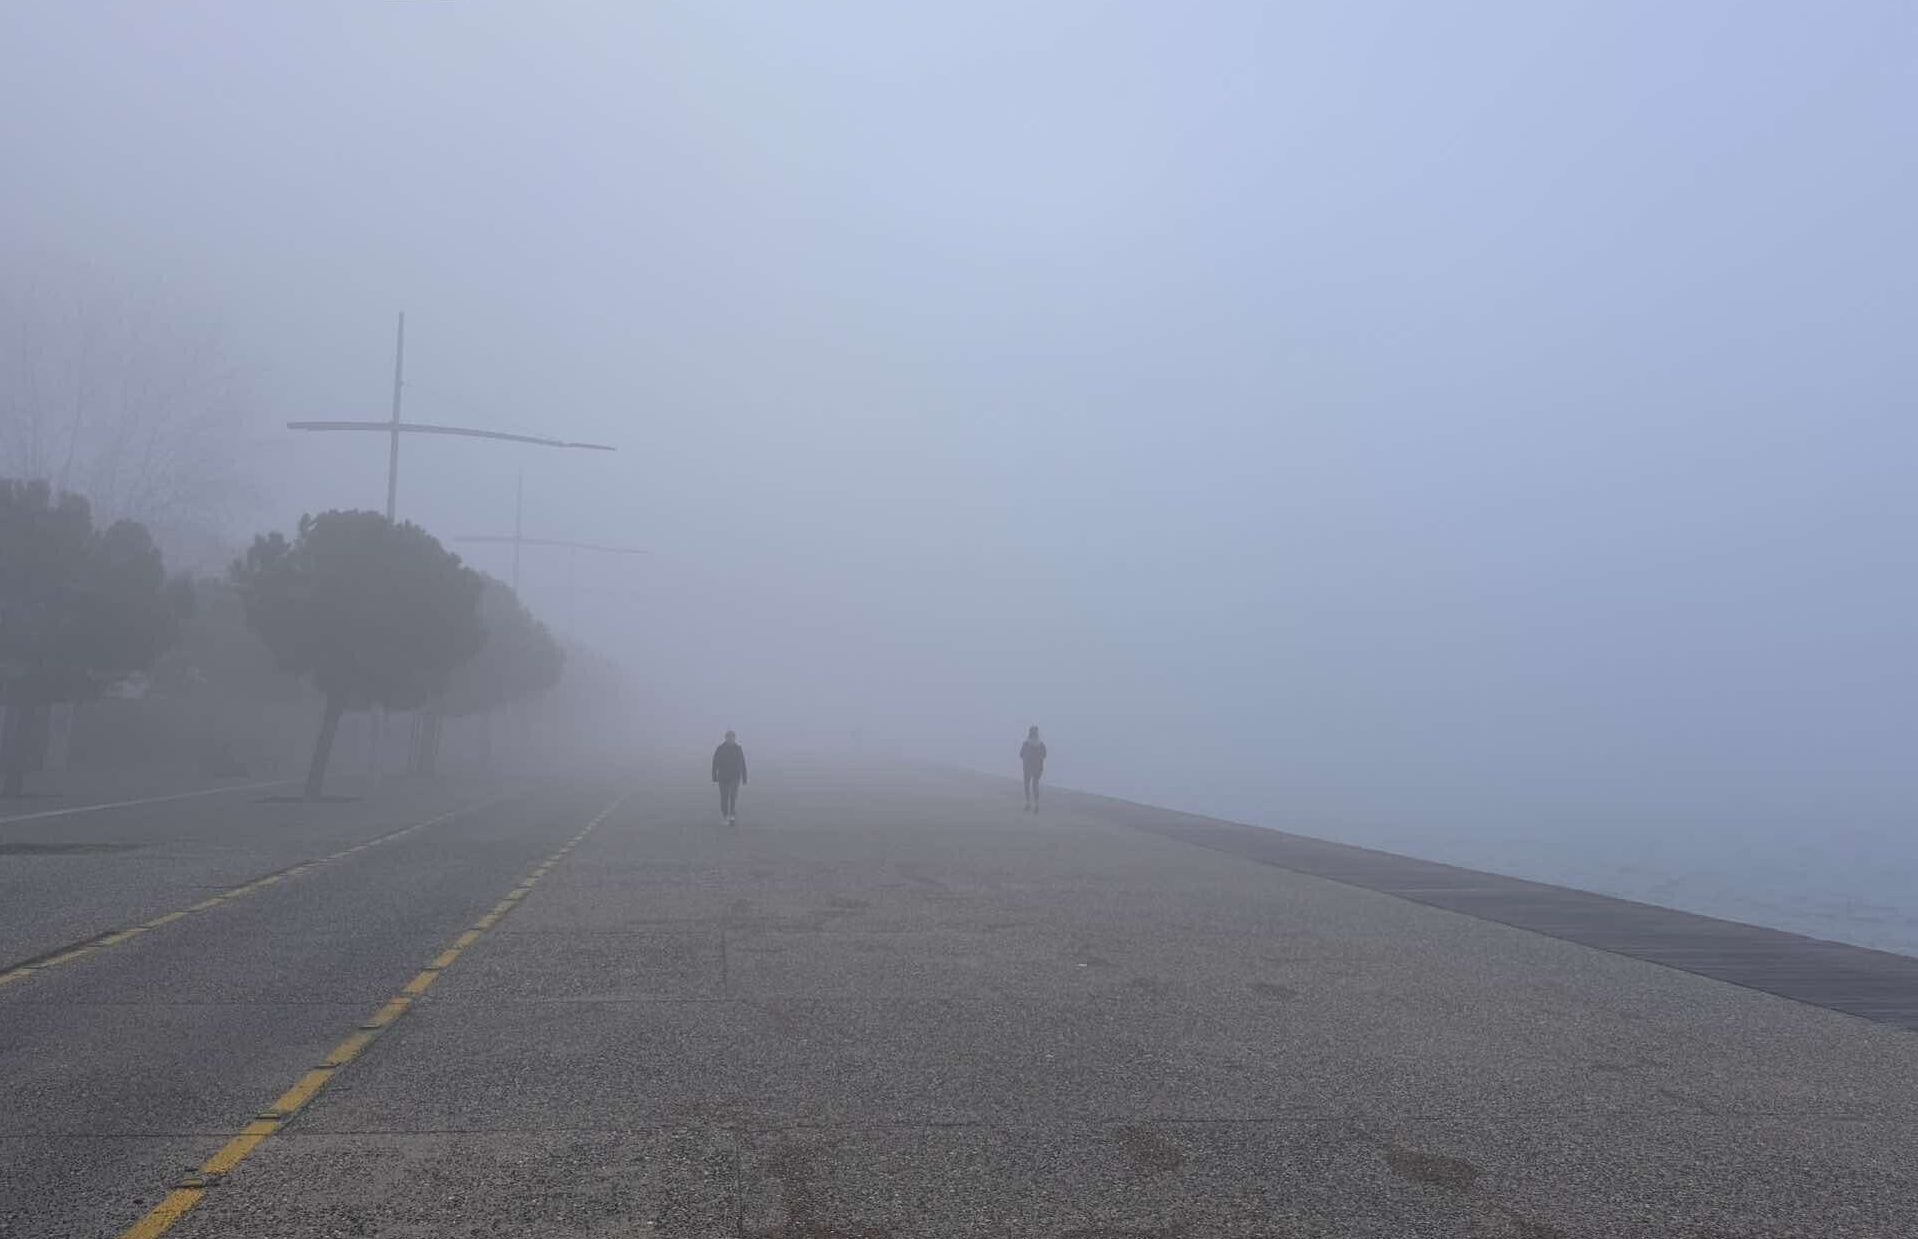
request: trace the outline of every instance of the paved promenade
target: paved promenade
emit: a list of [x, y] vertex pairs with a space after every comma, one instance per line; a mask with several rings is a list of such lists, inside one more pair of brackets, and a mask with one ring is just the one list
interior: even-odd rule
[[[909, 770], [869, 779], [786, 768], [756, 754], [737, 829], [722, 828], [698, 768], [478, 787], [397, 786], [351, 805], [286, 806], [248, 792], [0, 826], [0, 890], [37, 892], [30, 918], [6, 911], [0, 966], [32, 964], [0, 989], [0, 1236], [400, 1236], [1179, 1237], [1909, 1236], [1918, 1233], [1918, 1037], [1905, 1027], [1909, 962], [1605, 900], [1084, 797], [1058, 796], [1041, 817], [1022, 815], [1015, 783]], [[7, 843], [112, 844], [114, 851], [6, 849]]]

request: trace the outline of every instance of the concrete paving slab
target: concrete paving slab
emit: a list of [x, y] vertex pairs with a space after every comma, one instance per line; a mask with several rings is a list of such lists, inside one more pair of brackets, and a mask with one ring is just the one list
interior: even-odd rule
[[876, 993], [1044, 993], [1092, 997], [1101, 991], [1084, 964], [1062, 949], [1015, 929], [979, 930], [954, 927], [943, 933], [860, 930], [771, 930], [741, 927], [726, 929], [727, 995], [752, 1000], [768, 998], [855, 998]]
[[722, 933], [701, 927], [675, 927], [652, 930], [584, 935], [509, 931], [515, 913], [481, 949], [473, 951], [438, 981], [431, 996], [434, 1003], [469, 1001], [489, 1005], [534, 1001], [585, 1002], [661, 999], [717, 999], [724, 996], [727, 954]]
[[[1755, 1127], [1721, 1119], [1654, 1117], [1620, 1129], [1549, 1120], [1493, 1131], [1410, 1124], [1381, 1129], [1336, 1122], [1189, 1123], [1121, 1122], [1098, 1127], [807, 1129], [750, 1132], [741, 1162], [742, 1235], [986, 1236], [1455, 1236], [1569, 1239], [1585, 1236], [1883, 1236], [1901, 1234], [1911, 1215], [1881, 1202], [1911, 1198], [1914, 1133], [1908, 1125], [1825, 1123], [1808, 1127], [1765, 1120]], [[1748, 1167], [1757, 1156], [1791, 1168], [1783, 1174], [1753, 1175]], [[1630, 1136], [1631, 1148], [1605, 1147], [1614, 1133]], [[1825, 1196], [1845, 1202], [1830, 1210], [1811, 1205]], [[1731, 1209], [1717, 1199], [1729, 1189]]]
[[1021, 915], [1017, 905], [1008, 901], [966, 901], [930, 894], [922, 887], [899, 879], [851, 877], [842, 865], [822, 866], [817, 874], [786, 874], [776, 877], [749, 871], [762, 865], [725, 869], [647, 872], [624, 877], [597, 871], [585, 876], [561, 875], [552, 884], [573, 893], [574, 898], [549, 903], [531, 912], [515, 931], [622, 932], [684, 921], [749, 928], [815, 930], [831, 928], [868, 931], [925, 932], [943, 927], [1006, 923]]
[[755, 1039], [747, 1024], [770, 1025], [770, 1015], [736, 1003], [532, 1003], [480, 1009], [468, 1003], [433, 1002], [430, 994], [409, 1020], [332, 1089], [325, 1105], [303, 1119], [304, 1129], [316, 1131], [500, 1130], [578, 1127], [630, 1128], [663, 1125], [695, 1117], [734, 1117], [759, 1104], [761, 1074], [738, 1069], [739, 1048]]
[[1875, 1239], [1912, 1234], [1918, 1209], [1918, 1125], [1908, 1117], [1887, 1121], [1777, 1114], [1722, 1115], [1687, 1113], [1613, 1116], [1563, 1115], [1521, 1123], [1474, 1123], [1455, 1118], [1376, 1124], [1366, 1130], [1389, 1170], [1435, 1194], [1461, 1199], [1475, 1207], [1482, 1230], [1496, 1234], [1501, 1223], [1524, 1218], [1538, 1235], [1588, 1236], [1792, 1236], [1807, 1239]]
[[294, 1135], [272, 1142], [246, 1163], [244, 1185], [214, 1192], [170, 1234], [182, 1239], [246, 1235], [290, 1239], [324, 1239], [344, 1235], [376, 1235], [396, 1239], [440, 1239], [445, 1236], [636, 1239], [652, 1236], [709, 1239], [736, 1235], [737, 1143], [729, 1133], [708, 1127], [656, 1132], [457, 1133], [421, 1135]]
[[1096, 1239], [1203, 1236], [1385, 1236], [1473, 1234], [1473, 1208], [1465, 1201], [1428, 1194], [1397, 1179], [1374, 1157], [1363, 1134], [1344, 1126], [1317, 1124], [1208, 1125], [1170, 1128], [1134, 1121], [1097, 1126], [894, 1128], [874, 1130], [789, 1130], [751, 1133], [741, 1162], [741, 1236], [843, 1235], [903, 1239], [908, 1236], [1036, 1236]]

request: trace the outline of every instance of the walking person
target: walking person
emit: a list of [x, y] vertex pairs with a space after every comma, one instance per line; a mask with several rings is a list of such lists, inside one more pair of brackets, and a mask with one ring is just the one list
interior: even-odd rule
[[746, 762], [742, 747], [738, 744], [735, 732], [728, 730], [722, 743], [716, 748], [712, 760], [712, 780], [719, 785], [722, 818], [727, 825], [737, 825], [736, 800], [739, 787], [748, 782]]
[[1041, 740], [1038, 727], [1034, 725], [1030, 729], [1020, 751], [1024, 774], [1025, 811], [1037, 813], [1039, 809], [1040, 784], [1047, 753], [1046, 744]]

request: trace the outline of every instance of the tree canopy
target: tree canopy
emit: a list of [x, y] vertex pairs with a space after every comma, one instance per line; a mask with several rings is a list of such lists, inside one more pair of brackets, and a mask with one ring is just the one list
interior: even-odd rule
[[452, 671], [474, 655], [485, 639], [478, 612], [481, 578], [420, 527], [364, 511], [332, 511], [302, 518], [291, 542], [278, 532], [259, 536], [231, 570], [250, 627], [261, 636], [282, 669], [309, 677], [328, 702], [307, 785], [308, 797], [318, 797], [338, 718], [344, 709], [415, 708], [445, 692]]
[[160, 554], [143, 525], [125, 520], [96, 531], [86, 499], [72, 494], [53, 499], [46, 482], [0, 479], [0, 694], [14, 704], [87, 698], [149, 666], [174, 640], [191, 595], [184, 581], [168, 582]]
[[71, 493], [55, 497], [46, 481], [0, 479], [0, 700], [15, 708], [7, 743], [6, 778], [8, 794], [17, 794], [24, 774], [29, 722], [50, 702], [87, 699], [148, 668], [175, 640], [191, 600], [185, 581], [168, 582], [160, 553], [143, 525], [123, 520], [96, 530], [87, 500]]
[[476, 655], [453, 674], [443, 704], [444, 712], [456, 716], [478, 713], [543, 693], [558, 683], [565, 661], [564, 651], [548, 629], [530, 613], [510, 587], [496, 579], [485, 576], [479, 606], [485, 639]]

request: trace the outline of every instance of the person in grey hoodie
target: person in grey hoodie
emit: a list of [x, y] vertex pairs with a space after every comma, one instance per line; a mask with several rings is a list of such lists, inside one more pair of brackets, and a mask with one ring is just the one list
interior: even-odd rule
[[1037, 725], [1031, 727], [1020, 751], [1024, 774], [1025, 804], [1026, 811], [1036, 813], [1039, 808], [1040, 784], [1047, 753], [1046, 746], [1040, 737]]
[[719, 785], [722, 817], [728, 825], [737, 825], [736, 802], [738, 789], [748, 781], [746, 762], [742, 747], [737, 742], [735, 732], [730, 730], [725, 733], [725, 739], [715, 750], [712, 761], [712, 781]]

